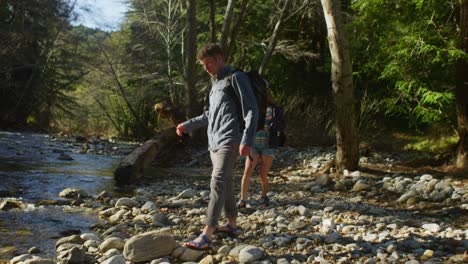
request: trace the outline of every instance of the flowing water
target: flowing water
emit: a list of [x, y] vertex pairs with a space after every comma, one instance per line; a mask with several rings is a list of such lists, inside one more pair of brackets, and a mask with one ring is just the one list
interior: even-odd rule
[[[77, 147], [65, 142], [56, 140], [47, 135], [41, 134], [0, 132], [0, 201], [6, 198], [12, 198], [20, 200], [26, 205], [26, 209], [0, 210], [0, 263], [16, 255], [27, 253], [28, 249], [35, 246], [41, 251], [38, 255], [52, 258], [55, 254], [55, 242], [63, 231], [79, 230], [81, 233], [88, 232], [90, 226], [98, 221], [96, 214], [85, 208], [65, 206], [36, 206], [37, 202], [44, 200], [57, 200], [59, 192], [68, 187], [77, 187], [92, 195], [96, 195], [105, 190], [115, 194], [114, 180], [112, 174], [122, 156], [83, 154], [78, 153]], [[58, 160], [62, 152], [74, 159], [72, 160]]]

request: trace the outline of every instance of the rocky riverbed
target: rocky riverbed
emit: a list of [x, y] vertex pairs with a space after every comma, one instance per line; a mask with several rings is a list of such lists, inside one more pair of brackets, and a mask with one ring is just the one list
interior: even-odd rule
[[[182, 243], [197, 236], [203, 227], [202, 223], [209, 198], [209, 179], [210, 167], [208, 152], [179, 153], [187, 158], [176, 158], [165, 169], [154, 169], [154, 177], [149, 177], [137, 186], [132, 186], [133, 192], [127, 197], [113, 197], [108, 193], [104, 192], [97, 196], [88, 195], [86, 190], [71, 188], [63, 190], [59, 195], [69, 200], [67, 205], [89, 208], [99, 215], [100, 221], [91, 227], [92, 233], [75, 234], [58, 239], [56, 243], [56, 259], [44, 258], [32, 248], [29, 252], [11, 259], [10, 263], [190, 263], [367, 263], [467, 263], [468, 231], [467, 227], [468, 195], [467, 178], [437, 173], [417, 173], [402, 169], [399, 165], [399, 157], [373, 154], [360, 158], [361, 171], [346, 171], [339, 173], [327, 168], [334, 156], [333, 149], [314, 148], [304, 149], [283, 148], [278, 155], [270, 176], [270, 206], [260, 208], [256, 201], [259, 197], [260, 189], [258, 177], [253, 177], [249, 206], [241, 211], [238, 220], [240, 235], [236, 238], [216, 234], [211, 252], [197, 251], [181, 247]], [[242, 166], [239, 162], [235, 181], [238, 192]], [[14, 210], [14, 205], [4, 200], [0, 208]]]

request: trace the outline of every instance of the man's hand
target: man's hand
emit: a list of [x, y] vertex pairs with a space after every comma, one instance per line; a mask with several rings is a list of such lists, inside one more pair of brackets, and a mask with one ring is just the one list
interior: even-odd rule
[[178, 124], [176, 128], [176, 134], [179, 136], [183, 136], [184, 131], [185, 133], [185, 128], [183, 124]]
[[242, 156], [249, 156], [251, 151], [251, 146], [245, 145], [240, 145], [239, 148], [239, 154]]

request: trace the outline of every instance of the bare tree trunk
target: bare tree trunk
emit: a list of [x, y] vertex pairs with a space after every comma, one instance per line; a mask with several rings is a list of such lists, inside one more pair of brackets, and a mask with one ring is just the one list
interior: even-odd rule
[[336, 121], [335, 119], [337, 144], [336, 165], [339, 172], [345, 169], [353, 170], [357, 169], [359, 160], [358, 139], [358, 132], [356, 122], [354, 101], [351, 59], [348, 50], [345, 35], [344, 26], [341, 18], [342, 14], [339, 0], [321, 0], [328, 31], [328, 39], [332, 62], [332, 82], [333, 90], [336, 106]]
[[[468, 169], [468, 74], [468, 67], [467, 60], [462, 58], [458, 60], [456, 67], [456, 86], [455, 90], [457, 114], [458, 129], [459, 139], [457, 151], [456, 167], [462, 169]], [[460, 49], [466, 53], [468, 52], [468, 0], [462, 0], [460, 8], [460, 19], [459, 23], [460, 29], [460, 44], [459, 42]]]
[[185, 75], [185, 81], [187, 100], [187, 114], [189, 117], [193, 117], [195, 113], [195, 95], [196, 73], [196, 13], [195, 0], [187, 0], [187, 20], [186, 18], [187, 26], [186, 24], [187, 31], [185, 49], [186, 60]]
[[233, 15], [234, 5], [234, 0], [229, 0], [227, 5], [223, 24], [221, 34], [221, 47], [224, 52], [224, 54], [226, 54], [228, 50], [228, 39]]
[[270, 41], [265, 54], [263, 58], [258, 72], [263, 75], [267, 64], [273, 53], [276, 47], [279, 32], [282, 25], [286, 16], [287, 11], [290, 0], [285, 0], [278, 19], [277, 23], [276, 23], [272, 34], [270, 38]]
[[214, 43], [217, 41], [216, 35], [216, 31], [215, 12], [215, 4], [214, 0], [208, 0], [210, 12], [210, 40], [213, 44]]
[[225, 61], [228, 62], [230, 57], [233, 53], [236, 45], [236, 39], [239, 31], [240, 25], [243, 20], [245, 13], [248, 1], [249, 0], [242, 0], [239, 13], [235, 21], [231, 31], [229, 44], [228, 47], [227, 51], [225, 55]]

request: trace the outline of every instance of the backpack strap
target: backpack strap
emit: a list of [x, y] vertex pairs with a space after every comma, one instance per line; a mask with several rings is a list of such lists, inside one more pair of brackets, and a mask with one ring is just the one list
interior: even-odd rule
[[232, 84], [232, 78], [233, 74], [237, 72], [241, 72], [241, 70], [235, 69], [226, 77], [229, 83], [226, 87], [225, 90], [228, 95], [229, 96], [233, 99], [236, 105], [236, 110], [238, 118], [240, 123], [240, 127], [239, 128], [242, 133], [245, 128], [245, 120], [244, 122], [242, 107], [239, 95], [235, 90], [235, 89]]

